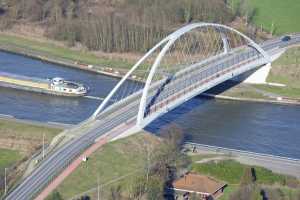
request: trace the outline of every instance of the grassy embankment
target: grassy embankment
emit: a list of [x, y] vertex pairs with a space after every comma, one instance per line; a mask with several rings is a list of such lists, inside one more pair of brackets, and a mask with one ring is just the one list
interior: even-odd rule
[[14, 137], [16, 141], [17, 140], [21, 139], [28, 140], [42, 140], [43, 134], [45, 134], [45, 138], [48, 142], [49, 141], [56, 135], [63, 130], [55, 128], [49, 128], [41, 126], [25, 124], [23, 123], [15, 122], [12, 120], [0, 119], [0, 138], [2, 139]]
[[50, 40], [41, 41], [30, 38], [25, 38], [13, 35], [10, 35], [2, 33], [0, 35], [0, 45], [4, 46], [13, 51], [18, 52], [24, 52], [33, 54], [39, 56], [46, 57], [51, 59], [55, 59], [61, 61], [69, 61], [95, 65], [95, 67], [106, 67], [121, 68], [128, 69], [133, 64], [123, 60], [108, 58], [101, 58], [90, 52], [82, 50], [74, 50], [62, 45], [58, 45]]
[[[4, 173], [4, 168], [10, 168], [8, 172], [9, 178], [9, 182], [15, 182], [16, 180], [22, 173], [23, 168], [16, 168], [12, 169], [11, 167], [17, 164], [20, 166], [21, 162], [25, 161], [30, 155], [36, 151], [36, 149], [40, 147], [42, 143], [43, 134], [45, 134], [45, 141], [48, 142], [56, 135], [61, 131], [60, 129], [48, 128], [40, 126], [30, 125], [17, 122], [10, 120], [0, 119], [0, 177], [2, 177]], [[0, 196], [3, 188], [0, 187]]]
[[[237, 190], [239, 186], [240, 181], [247, 166], [232, 160], [225, 160], [221, 161], [212, 161], [205, 163], [192, 163], [192, 171], [199, 173], [208, 175], [213, 177], [219, 180], [225, 181], [228, 185], [224, 192], [224, 195], [219, 199], [224, 200], [229, 200], [230, 194]], [[277, 188], [282, 191], [286, 195], [293, 195], [300, 191], [300, 185], [299, 180], [292, 177], [287, 176], [274, 173], [267, 169], [260, 167], [254, 166], [256, 174], [256, 183], [265, 187], [272, 187]], [[298, 189], [292, 188], [288, 185], [298, 185]]]
[[[97, 180], [99, 176], [99, 185], [101, 185], [101, 198], [105, 200], [112, 186], [121, 185], [123, 191], [129, 191], [130, 184], [144, 168], [144, 164], [146, 159], [145, 142], [153, 146], [160, 142], [155, 136], [142, 133], [130, 137], [107, 144], [102, 148], [93, 153], [86, 163], [82, 163], [57, 189], [57, 190], [65, 200], [81, 193], [97, 187]], [[95, 197], [97, 190], [87, 193], [90, 197]], [[108, 185], [102, 188], [106, 183], [112, 183]], [[120, 177], [125, 179], [118, 180]]]

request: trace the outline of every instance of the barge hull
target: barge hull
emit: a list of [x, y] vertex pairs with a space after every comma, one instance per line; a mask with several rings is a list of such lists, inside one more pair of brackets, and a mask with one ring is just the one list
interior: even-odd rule
[[10, 88], [20, 90], [31, 92], [34, 92], [44, 94], [54, 95], [59, 96], [76, 97], [84, 96], [84, 94], [65, 93], [58, 92], [48, 89], [32, 87], [23, 85], [19, 85], [11, 83], [4, 82], [0, 81], [0, 87]]

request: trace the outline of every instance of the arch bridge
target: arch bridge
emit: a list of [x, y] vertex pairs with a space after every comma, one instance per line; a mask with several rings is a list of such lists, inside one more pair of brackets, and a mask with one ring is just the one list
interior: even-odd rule
[[[137, 128], [140, 129], [146, 126], [156, 118], [195, 96], [225, 81], [233, 78], [248, 71], [254, 70], [267, 64], [272, 62], [272, 54], [244, 34], [230, 27], [223, 25], [211, 23], [194, 23], [186, 26], [170, 34], [156, 45], [141, 58], [128, 72], [119, 82], [104, 100], [92, 116], [93, 119], [100, 120], [106, 116], [114, 112], [119, 116], [135, 123]], [[139, 77], [139, 81], [129, 81], [133, 77]]]

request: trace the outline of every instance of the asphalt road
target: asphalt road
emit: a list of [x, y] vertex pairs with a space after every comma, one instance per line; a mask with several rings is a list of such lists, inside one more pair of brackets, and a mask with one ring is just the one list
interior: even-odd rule
[[[45, 158], [38, 167], [15, 188], [8, 195], [5, 199], [10, 200], [26, 200], [33, 199], [39, 192], [43, 190], [51, 180], [56, 176], [73, 160], [92, 144], [98, 138], [114, 128], [131, 120], [135, 120], [137, 113], [140, 93], [131, 97], [130, 96], [128, 101], [125, 101], [114, 107], [109, 111], [100, 114], [96, 122], [96, 126], [78, 138], [74, 138]], [[248, 52], [243, 52], [234, 55], [230, 54], [222, 57], [218, 57], [215, 61], [210, 63], [207, 67], [198, 67], [191, 69], [188, 79], [184, 76], [179, 75], [168, 85], [169, 89], [167, 89], [159, 95], [159, 97], [155, 99], [154, 104], [158, 103], [169, 95], [170, 88], [174, 87], [173, 94], [179, 91], [190, 84], [196, 82], [221, 70], [231, 66], [228, 64], [235, 64], [249, 58], [246, 56], [252, 54]], [[277, 48], [283, 48], [289, 45], [292, 45], [300, 42], [300, 36], [296, 35], [290, 42], [283, 42], [279, 39], [264, 43], [261, 45], [268, 53]], [[150, 93], [154, 94], [156, 88], [153, 88]]]

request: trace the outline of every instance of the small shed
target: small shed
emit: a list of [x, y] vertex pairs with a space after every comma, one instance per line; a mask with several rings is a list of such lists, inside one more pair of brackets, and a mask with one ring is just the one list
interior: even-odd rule
[[223, 192], [225, 187], [228, 185], [226, 184], [218, 181], [210, 177], [202, 175], [191, 173], [187, 173], [182, 177], [176, 180], [172, 183], [172, 187], [168, 189], [175, 191], [173, 192], [176, 193], [177, 199], [181, 199], [188, 200], [194, 193], [197, 198], [201, 200], [214, 199], [218, 198]]

